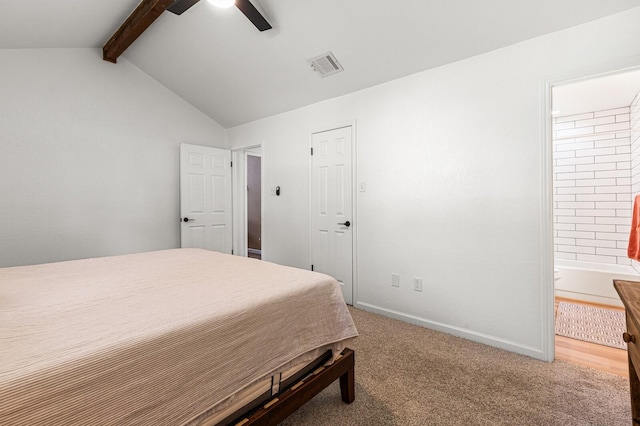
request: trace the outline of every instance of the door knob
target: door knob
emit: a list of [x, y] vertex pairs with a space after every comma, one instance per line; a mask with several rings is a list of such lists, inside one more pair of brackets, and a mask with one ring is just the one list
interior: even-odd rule
[[182, 219], [183, 222], [187, 222], [192, 221], [195, 219], [190, 219], [186, 217]]
[[348, 227], [351, 225], [350, 221], [347, 221], [343, 223], [338, 223], [338, 225], [342, 225]]
[[624, 342], [629, 343], [635, 343], [636, 341], [636, 339], [634, 335], [627, 333], [629, 332], [624, 332], [623, 334], [623, 338]]

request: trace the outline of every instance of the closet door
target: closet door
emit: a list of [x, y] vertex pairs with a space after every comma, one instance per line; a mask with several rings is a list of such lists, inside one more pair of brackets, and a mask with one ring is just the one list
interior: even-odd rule
[[340, 283], [345, 301], [349, 304], [353, 304], [353, 230], [354, 225], [352, 195], [352, 127], [349, 126], [312, 134], [312, 185], [311, 189], [312, 255], [312, 264], [314, 270], [334, 277]]

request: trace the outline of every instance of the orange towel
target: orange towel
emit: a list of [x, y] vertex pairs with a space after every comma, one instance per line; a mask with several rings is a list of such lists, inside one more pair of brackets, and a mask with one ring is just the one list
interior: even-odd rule
[[629, 238], [628, 249], [627, 253], [629, 258], [640, 262], [640, 195], [636, 195], [634, 199], [634, 203], [633, 208], [631, 229]]

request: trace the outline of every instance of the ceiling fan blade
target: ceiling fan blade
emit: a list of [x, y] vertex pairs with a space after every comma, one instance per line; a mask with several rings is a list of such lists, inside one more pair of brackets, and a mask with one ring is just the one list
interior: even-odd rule
[[256, 27], [260, 31], [264, 31], [272, 28], [272, 27], [263, 16], [249, 0], [236, 0], [236, 5], [240, 10]]
[[166, 10], [171, 12], [177, 15], [181, 15], [183, 13], [198, 2], [200, 0], [176, 0], [171, 6], [166, 9]]

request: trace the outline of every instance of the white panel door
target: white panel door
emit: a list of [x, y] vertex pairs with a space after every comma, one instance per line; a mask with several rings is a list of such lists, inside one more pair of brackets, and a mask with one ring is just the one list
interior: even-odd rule
[[180, 170], [181, 246], [202, 248], [232, 254], [231, 152], [227, 150], [187, 144], [180, 144]]
[[352, 187], [352, 126], [312, 134], [312, 188], [311, 192], [312, 226], [312, 262], [314, 270], [331, 275], [340, 283], [345, 301], [349, 304], [353, 304], [353, 259], [352, 250], [353, 246]]

